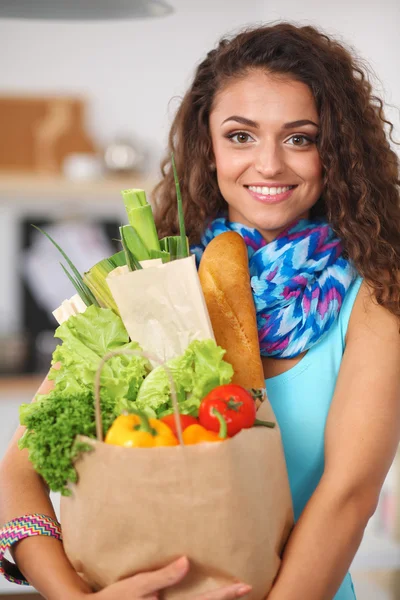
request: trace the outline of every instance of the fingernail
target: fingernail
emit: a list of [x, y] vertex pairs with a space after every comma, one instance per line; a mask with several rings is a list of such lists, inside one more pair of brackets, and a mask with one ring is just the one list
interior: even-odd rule
[[237, 597], [240, 597], [250, 592], [252, 588], [251, 587], [251, 586], [243, 584], [240, 584], [237, 588], [236, 595], [237, 593]]
[[188, 560], [187, 557], [183, 556], [184, 557], [181, 557], [175, 561], [175, 567], [178, 571], [182, 571], [186, 569]]

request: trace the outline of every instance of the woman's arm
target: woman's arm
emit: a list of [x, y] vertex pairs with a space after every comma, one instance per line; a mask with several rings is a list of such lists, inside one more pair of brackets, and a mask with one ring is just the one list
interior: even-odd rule
[[399, 322], [391, 313], [374, 302], [368, 287], [364, 282], [357, 297], [350, 320], [345, 351], [325, 431], [325, 468], [323, 477], [296, 525], [285, 550], [280, 571], [267, 600], [332, 600], [348, 569], [360, 544], [366, 524], [376, 508], [381, 487], [394, 457], [400, 439], [400, 345]]
[[[54, 538], [42, 536], [36, 536], [24, 539], [17, 544], [13, 553], [20, 570], [32, 585], [46, 598], [73, 598], [74, 593], [90, 591], [88, 587], [72, 568], [64, 552], [62, 544]], [[56, 518], [47, 487], [41, 477], [35, 472], [29, 459], [27, 450], [18, 450], [18, 441], [24, 432], [25, 427], [19, 427], [10, 444], [4, 458], [0, 464], [0, 523], [3, 524], [15, 518], [26, 514], [41, 513]], [[52, 389], [52, 382], [46, 378], [37, 393], [46, 394]]]

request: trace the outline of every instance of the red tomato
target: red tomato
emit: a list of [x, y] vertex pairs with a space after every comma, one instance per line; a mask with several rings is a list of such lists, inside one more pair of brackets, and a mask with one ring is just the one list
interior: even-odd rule
[[212, 409], [219, 411], [226, 421], [228, 436], [231, 437], [238, 433], [242, 428], [249, 428], [254, 425], [256, 418], [256, 407], [255, 402], [251, 394], [241, 386], [234, 384], [227, 384], [215, 388], [202, 400], [199, 410], [199, 420], [201, 425], [209, 430], [219, 432], [220, 428], [220, 424], [217, 418], [212, 413]]
[[[182, 431], [191, 425], [199, 423], [197, 418], [189, 415], [180, 415], [179, 414], [182, 428]], [[160, 420], [168, 426], [177, 437], [178, 435], [176, 429], [175, 416], [174, 414], [163, 416]]]

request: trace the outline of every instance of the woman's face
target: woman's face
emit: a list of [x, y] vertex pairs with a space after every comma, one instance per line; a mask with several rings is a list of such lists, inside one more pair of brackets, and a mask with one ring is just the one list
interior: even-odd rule
[[218, 183], [221, 193], [229, 206], [229, 219], [258, 229], [267, 241], [271, 241], [292, 222], [301, 217], [307, 217], [310, 209], [320, 197], [322, 189], [322, 167], [316, 144], [319, 127], [319, 119], [314, 99], [310, 90], [305, 84], [288, 78], [272, 76], [259, 69], [226, 85], [216, 96], [210, 116], [210, 129]]

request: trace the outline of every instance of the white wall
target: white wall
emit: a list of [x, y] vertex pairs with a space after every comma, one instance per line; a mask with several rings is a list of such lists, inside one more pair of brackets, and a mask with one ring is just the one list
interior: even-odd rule
[[95, 23], [57, 23], [10, 21], [0, 20], [0, 92], [74, 92], [86, 94], [92, 106], [89, 115], [90, 129], [99, 141], [104, 143], [121, 132], [134, 134], [157, 155], [162, 151], [172, 113], [177, 108], [171, 99], [185, 90], [195, 65], [225, 32], [261, 18], [262, 3], [258, 0], [169, 0], [177, 12], [165, 18]]

